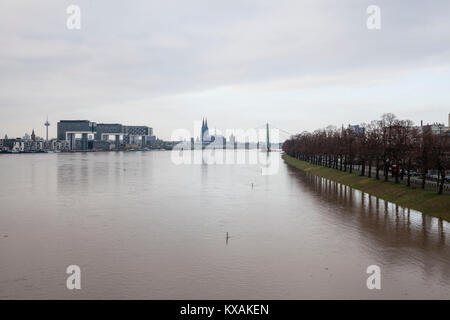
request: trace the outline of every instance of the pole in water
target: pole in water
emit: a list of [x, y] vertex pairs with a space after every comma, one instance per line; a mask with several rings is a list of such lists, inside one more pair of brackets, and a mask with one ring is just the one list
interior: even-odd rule
[[228, 241], [229, 237], [228, 232], [226, 232], [226, 243], [228, 246]]

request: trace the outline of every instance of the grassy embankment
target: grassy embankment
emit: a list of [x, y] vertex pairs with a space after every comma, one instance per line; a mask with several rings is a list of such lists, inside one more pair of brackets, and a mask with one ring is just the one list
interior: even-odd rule
[[300, 170], [314, 174], [368, 193], [372, 195], [407, 208], [417, 210], [426, 214], [442, 218], [450, 222], [450, 194], [439, 195], [435, 192], [422, 190], [417, 188], [416, 189], [392, 182], [386, 182], [372, 178], [362, 177], [357, 174], [352, 174], [333, 169], [311, 164], [307, 162], [299, 160], [284, 154], [282, 157], [288, 164]]

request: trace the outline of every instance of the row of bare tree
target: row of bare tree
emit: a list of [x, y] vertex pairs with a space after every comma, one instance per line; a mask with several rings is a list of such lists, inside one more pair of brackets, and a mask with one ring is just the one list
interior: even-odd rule
[[312, 133], [306, 132], [293, 136], [283, 144], [283, 151], [289, 155], [308, 162], [352, 173], [357, 166], [361, 176], [374, 177], [380, 180], [380, 171], [385, 181], [389, 181], [389, 173], [397, 184], [406, 177], [406, 185], [411, 186], [411, 175], [419, 175], [421, 187], [425, 188], [426, 180], [431, 178], [428, 172], [437, 171], [437, 193], [442, 194], [446, 178], [446, 170], [450, 170], [450, 135], [442, 130], [434, 133], [431, 126], [415, 127], [411, 120], [399, 120], [392, 114], [388, 113], [383, 115], [380, 120], [375, 120], [367, 124], [339, 129], [330, 126], [325, 129], [315, 131]]

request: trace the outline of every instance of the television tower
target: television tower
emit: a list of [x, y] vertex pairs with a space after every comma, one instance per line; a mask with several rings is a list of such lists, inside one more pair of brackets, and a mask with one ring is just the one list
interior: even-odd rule
[[47, 119], [44, 125], [46, 126], [46, 140], [48, 143], [48, 128], [50, 125], [49, 120], [48, 122], [48, 117], [47, 115]]

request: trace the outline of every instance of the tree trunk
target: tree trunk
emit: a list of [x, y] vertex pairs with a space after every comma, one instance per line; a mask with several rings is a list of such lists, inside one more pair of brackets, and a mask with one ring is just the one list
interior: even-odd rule
[[386, 161], [384, 164], [384, 181], [388, 181], [389, 170], [389, 166]]
[[408, 160], [408, 166], [407, 171], [408, 169], [407, 178], [407, 186], [409, 187], [411, 185], [410, 181], [411, 183], [410, 179], [411, 175], [411, 160]]
[[397, 162], [395, 169], [395, 183], [398, 184], [399, 184], [399, 171], [398, 164]]
[[407, 178], [407, 185], [409, 188], [410, 184], [410, 178], [411, 174], [410, 173], [410, 169], [408, 169]]
[[361, 170], [361, 176], [365, 176], [365, 161], [366, 160], [362, 159]]
[[440, 172], [441, 180], [439, 185], [439, 189], [438, 194], [442, 194], [443, 193], [443, 189], [445, 182], [445, 170], [441, 170]]
[[378, 181], [380, 177], [379, 176], [380, 167], [379, 166], [379, 159], [377, 156], [376, 161], [376, 178]]
[[426, 170], [423, 174], [422, 172], [422, 179], [421, 188], [424, 189], [425, 189], [426, 172]]

